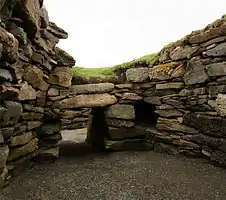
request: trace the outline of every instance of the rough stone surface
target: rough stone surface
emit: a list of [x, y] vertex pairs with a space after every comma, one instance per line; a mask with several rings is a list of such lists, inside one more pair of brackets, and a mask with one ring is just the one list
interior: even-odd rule
[[51, 73], [49, 78], [48, 81], [51, 84], [57, 85], [65, 87], [69, 87], [71, 86], [72, 76], [72, 70], [70, 68], [64, 67], [56, 67]]
[[32, 85], [33, 88], [38, 89], [43, 91], [47, 91], [48, 89], [48, 85], [43, 78], [44, 75], [42, 70], [37, 67], [29, 65], [25, 67], [25, 72], [24, 79], [31, 85]]
[[226, 95], [220, 94], [219, 93], [215, 102], [215, 108], [218, 114], [223, 117], [226, 117]]
[[186, 70], [183, 79], [185, 83], [185, 85], [193, 85], [199, 83], [205, 83], [209, 78], [206, 72], [205, 71], [205, 67], [201, 62], [201, 61], [194, 58], [195, 59], [191, 59], [187, 64]]
[[21, 86], [18, 97], [18, 100], [21, 101], [32, 100], [36, 99], [36, 91], [29, 85], [27, 83], [23, 83]]
[[179, 47], [175, 48], [172, 52], [171, 51], [169, 55], [171, 59], [175, 61], [184, 59], [188, 58], [189, 59], [192, 55], [192, 54], [198, 50], [198, 48], [196, 47], [189, 46], [185, 46], [183, 47]]
[[216, 47], [209, 50], [203, 53], [205, 56], [210, 56], [211, 58], [211, 56], [215, 57], [222, 56], [226, 56], [226, 43], [222, 43], [216, 46]]
[[222, 62], [218, 63], [214, 63], [206, 66], [207, 72], [210, 77], [221, 76], [226, 75], [226, 62]]
[[199, 133], [203, 133], [203, 134], [217, 137], [221, 137], [226, 138], [226, 128], [225, 123], [226, 125], [226, 119], [221, 117], [215, 116], [203, 115], [195, 113], [189, 113], [184, 116], [184, 123], [190, 126], [195, 128], [201, 132]]
[[61, 90], [60, 96], [61, 95], [66, 95], [64, 94], [71, 95], [82, 94], [99, 93], [104, 93], [112, 91], [114, 88], [114, 84], [110, 83], [100, 83], [96, 84], [92, 84], [78, 85], [74, 85], [67, 90]]
[[65, 99], [55, 103], [54, 106], [54, 107], [61, 108], [79, 108], [84, 107], [88, 108], [97, 107], [102, 107], [114, 104], [118, 101], [117, 100], [115, 96], [105, 93], [103, 94], [96, 94], [82, 95], [74, 96], [68, 99]]
[[8, 155], [9, 155], [9, 150], [8, 146], [1, 146], [0, 149], [0, 174], [5, 167]]
[[132, 121], [119, 119], [115, 119], [107, 118], [106, 120], [108, 125], [114, 127], [122, 127], [129, 128], [134, 127], [135, 123]]
[[38, 147], [38, 140], [39, 139], [35, 138], [32, 140], [27, 144], [19, 148], [13, 149], [10, 150], [9, 154], [8, 161], [11, 161], [16, 159], [22, 156], [24, 156], [35, 151]]
[[106, 117], [111, 118], [126, 119], [130, 120], [131, 119], [135, 119], [135, 111], [133, 106], [131, 105], [124, 105], [120, 104], [117, 104], [113, 105], [107, 108], [106, 112], [105, 113]]
[[12, 147], [20, 146], [24, 145], [32, 140], [34, 137], [33, 133], [30, 131], [31, 132], [26, 132], [21, 135], [16, 136], [12, 137], [12, 139], [10, 141], [9, 146]]
[[169, 131], [176, 131], [185, 133], [196, 134], [199, 132], [195, 129], [179, 123], [176, 119], [170, 119], [162, 118], [158, 118], [157, 124], [156, 126], [158, 130]]
[[149, 74], [149, 69], [147, 68], [130, 68], [132, 69], [128, 69], [126, 72], [126, 75], [127, 81], [132, 82], [146, 82], [148, 80]]

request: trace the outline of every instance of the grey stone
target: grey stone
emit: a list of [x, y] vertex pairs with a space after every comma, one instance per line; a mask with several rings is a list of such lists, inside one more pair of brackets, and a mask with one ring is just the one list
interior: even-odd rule
[[127, 81], [132, 82], [147, 82], [149, 77], [149, 69], [147, 68], [133, 68], [129, 69], [126, 71], [126, 75]]
[[165, 118], [174, 117], [178, 117], [183, 115], [180, 111], [173, 109], [175, 110], [157, 110], [154, 112], [162, 117], [167, 117]]
[[12, 82], [12, 77], [9, 71], [5, 69], [1, 69], [0, 67], [0, 83], [7, 82]]
[[22, 115], [22, 119], [25, 120], [32, 120], [30, 121], [35, 120], [41, 120], [43, 117], [43, 113], [28, 112], [23, 112]]
[[215, 57], [226, 56], [226, 43], [222, 43], [218, 45], [214, 48], [210, 49], [205, 52], [203, 52], [203, 55], [210, 57], [213, 56], [211, 57]]
[[161, 98], [159, 97], [152, 96], [154, 97], [144, 97], [144, 102], [147, 103], [157, 105], [161, 105]]
[[178, 47], [180, 46], [176, 47], [172, 52], [171, 51], [169, 55], [172, 60], [175, 61], [184, 59], [188, 59], [191, 58], [192, 54], [194, 54], [198, 49], [198, 47], [194, 47], [186, 45], [187, 46]]
[[11, 101], [5, 101], [3, 105], [6, 107], [1, 107], [0, 105], [0, 127], [8, 126], [9, 125], [13, 125], [17, 124], [18, 121], [22, 113], [22, 105], [19, 103]]
[[40, 150], [38, 155], [40, 159], [47, 161], [51, 161], [57, 159], [59, 156], [59, 148], [58, 146], [56, 147], [50, 148], [48, 149], [44, 149]]
[[57, 65], [61, 66], [72, 67], [75, 65], [75, 61], [73, 57], [63, 50], [57, 47], [53, 48], [55, 49], [55, 57], [53, 59], [57, 61]]
[[135, 125], [133, 121], [126, 120], [120, 119], [113, 119], [107, 118], [106, 120], [108, 125], [114, 127], [119, 127], [130, 128], [135, 126], [133, 125]]
[[46, 28], [49, 24], [49, 18], [48, 13], [45, 7], [46, 6], [43, 6], [40, 11], [41, 26], [41, 28]]
[[206, 47], [215, 43], [219, 43], [225, 41], [226, 40], [226, 36], [222, 36], [215, 38], [208, 41], [202, 44], [201, 43], [201, 47]]
[[57, 123], [53, 124], [45, 124], [39, 127], [37, 131], [38, 135], [41, 137], [43, 137], [55, 134], [56, 133], [60, 132], [62, 127], [61, 128], [61, 124]]
[[214, 97], [218, 95], [220, 93], [226, 93], [226, 85], [219, 85], [215, 86], [209, 86], [208, 89], [209, 96], [213, 96]]
[[135, 119], [135, 110], [133, 106], [132, 105], [116, 104], [111, 106], [110, 106], [107, 108], [105, 113], [106, 117], [111, 118], [126, 119], [130, 120], [128, 119]]
[[156, 106], [156, 109], [161, 110], [169, 110], [173, 109], [173, 106], [165, 104], [161, 104], [160, 106]]
[[207, 82], [209, 79], [208, 75], [205, 71], [205, 67], [198, 58], [194, 58], [188, 61], [184, 77], [183, 78], [185, 85], [191, 85], [203, 83]]
[[216, 116], [212, 116], [194, 113], [186, 113], [184, 116], [184, 124], [185, 124], [192, 127], [197, 129], [201, 133], [211, 136], [218, 137], [226, 138], [226, 119], [221, 117]]
[[136, 101], [144, 99], [143, 98], [143, 97], [138, 95], [138, 94], [130, 92], [125, 92], [127, 93], [123, 93], [121, 96], [121, 99], [124, 100], [131, 100]]
[[184, 83], [180, 82], [167, 82], [169, 83], [157, 84], [156, 83], [156, 88], [157, 90], [172, 89], [179, 89], [184, 88]]
[[112, 91], [114, 88], [114, 84], [110, 83], [99, 83], [97, 84], [90, 84], [78, 85], [74, 85], [69, 88], [70, 89], [64, 90], [60, 90], [60, 95], [70, 95], [83, 94], [100, 93], [106, 93]]
[[221, 76], [222, 76], [226, 75], [226, 62], [222, 62], [218, 63], [214, 63], [209, 65], [206, 65], [207, 72], [210, 77]]
[[201, 145], [204, 145], [209, 146], [214, 148], [218, 148], [221, 145], [225, 143], [226, 143], [226, 139], [213, 137], [202, 134], [199, 134], [195, 135], [185, 135], [180, 137], [185, 140], [192, 141]]

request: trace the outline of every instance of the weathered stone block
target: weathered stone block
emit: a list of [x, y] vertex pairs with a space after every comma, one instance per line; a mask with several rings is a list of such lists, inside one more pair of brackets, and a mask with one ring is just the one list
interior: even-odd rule
[[60, 90], [60, 95], [70, 95], [83, 94], [100, 93], [106, 93], [112, 91], [114, 88], [114, 84], [110, 83], [99, 83], [97, 84], [90, 84], [78, 85], [74, 85], [69, 88], [70, 89], [64, 90]]
[[11, 147], [22, 146], [28, 143], [34, 138], [34, 134], [30, 131], [31, 132], [26, 132], [21, 135], [16, 136], [12, 137], [9, 143], [10, 148]]
[[47, 91], [49, 86], [45, 81], [43, 78], [44, 76], [43, 71], [37, 67], [30, 65], [26, 65], [24, 70], [25, 70], [24, 78], [33, 88], [38, 89], [42, 91]]
[[38, 149], [38, 140], [39, 139], [35, 138], [34, 139], [30, 141], [30, 142], [23, 146], [18, 148], [12, 149], [10, 149], [8, 160], [8, 161], [12, 161], [17, 159], [18, 158], [26, 155], [33, 152], [37, 149]]
[[21, 85], [19, 92], [18, 99], [20, 101], [32, 100], [36, 99], [36, 91], [29, 85], [26, 82], [22, 84]]
[[106, 120], [108, 125], [114, 127], [119, 127], [130, 128], [135, 126], [133, 125], [135, 125], [133, 121], [118, 119], [113, 119], [107, 118]]
[[175, 109], [173, 110], [166, 109], [168, 110], [156, 110], [155, 113], [163, 117], [169, 118], [170, 117], [176, 117], [183, 116], [183, 114], [179, 111]]
[[218, 114], [223, 117], [226, 117], [226, 95], [220, 94], [219, 93], [215, 102], [215, 108]]
[[188, 61], [184, 77], [183, 78], [184, 81], [186, 85], [191, 85], [203, 83], [207, 82], [209, 79], [208, 75], [205, 70], [205, 66], [202, 64], [200, 60], [196, 58], [192, 58], [192, 59]]
[[9, 125], [13, 125], [17, 124], [18, 121], [22, 113], [22, 105], [19, 103], [11, 101], [5, 101], [4, 104], [5, 107], [1, 107], [0, 105], [0, 127], [3, 127]]
[[130, 105], [117, 104], [113, 105], [107, 108], [106, 112], [105, 113], [106, 117], [111, 118], [126, 119], [130, 120], [131, 119], [135, 119], [135, 110], [133, 106], [131, 105]]
[[187, 59], [191, 58], [192, 54], [194, 54], [198, 49], [198, 47], [194, 47], [186, 45], [187, 46], [182, 46], [181, 48], [180, 46], [176, 47], [172, 52], [171, 51], [169, 55], [172, 60], [175, 61], [180, 60]]
[[157, 97], [153, 96], [154, 97], [144, 97], [144, 102], [147, 103], [157, 105], [161, 105], [161, 97]]
[[94, 94], [82, 95], [74, 96], [70, 98], [62, 100], [53, 104], [53, 107], [58, 108], [80, 108], [84, 107], [88, 108], [97, 107], [103, 107], [114, 104], [117, 102], [117, 98], [113, 95], [110, 95], [106, 93], [104, 94]]
[[215, 63], [207, 65], [206, 66], [207, 72], [210, 77], [221, 76], [222, 76], [226, 75], [226, 62], [222, 62], [218, 63]]
[[156, 88], [157, 90], [172, 89], [180, 89], [184, 88], [184, 83], [180, 82], [167, 82], [169, 83], [157, 84], [156, 83]]
[[123, 93], [121, 97], [122, 100], [131, 100], [136, 101], [144, 99], [142, 98], [144, 97], [137, 95], [139, 94], [128, 92], [124, 93]]
[[215, 57], [226, 56], [226, 43], [222, 43], [218, 45], [214, 48], [210, 49], [205, 52], [203, 52], [203, 55], [210, 57]]
[[41, 120], [42, 119], [44, 114], [40, 113], [30, 112], [25, 112], [23, 113], [22, 114], [22, 119], [25, 120]]
[[52, 135], [56, 133], [60, 132], [62, 127], [61, 128], [61, 124], [57, 123], [53, 124], [45, 124], [39, 127], [37, 131], [38, 135], [42, 137], [43, 136], [44, 138], [47, 134], [48, 137], [48, 135]]
[[173, 131], [186, 133], [197, 134], [198, 132], [197, 130], [191, 127], [181, 124], [175, 119], [168, 119], [159, 117], [157, 121], [157, 125], [156, 126], [158, 130], [169, 131]]
[[126, 75], [127, 81], [132, 82], [147, 82], [149, 77], [149, 68], [130, 68], [132, 69], [128, 69], [126, 72]]
[[203, 134], [217, 137], [221, 137], [226, 138], [226, 119], [221, 117], [215, 116], [204, 115], [193, 113], [186, 113], [184, 117], [184, 122], [185, 124], [195, 128], [201, 133], [203, 133]]
[[57, 67], [52, 70], [48, 80], [48, 83], [61, 86], [65, 87], [69, 87], [71, 86], [72, 76], [72, 69], [67, 67]]

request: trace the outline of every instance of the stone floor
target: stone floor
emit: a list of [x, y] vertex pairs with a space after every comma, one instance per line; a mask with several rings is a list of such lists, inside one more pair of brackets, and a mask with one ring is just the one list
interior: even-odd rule
[[13, 180], [11, 184], [0, 193], [0, 200], [153, 200], [226, 200], [226, 170], [221, 168], [215, 167], [204, 160], [194, 159], [183, 157], [173, 157], [168, 155], [151, 152], [129, 152], [107, 153], [96, 153], [89, 149], [84, 142], [86, 135], [86, 129], [76, 130], [76, 137], [74, 131], [66, 131], [62, 132], [63, 138], [60, 149], [60, 158], [56, 163], [35, 165], [35, 167], [26, 171], [20, 176]]

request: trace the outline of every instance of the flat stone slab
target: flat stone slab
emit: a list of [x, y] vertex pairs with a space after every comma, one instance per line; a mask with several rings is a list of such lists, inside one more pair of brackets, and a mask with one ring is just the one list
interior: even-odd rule
[[70, 97], [72, 98], [65, 99], [58, 102], [54, 103], [53, 107], [62, 109], [65, 108], [78, 108], [85, 107], [83, 108], [103, 107], [117, 103], [118, 100], [117, 99], [114, 95], [110, 95], [106, 93], [102, 94], [90, 94], [84, 95], [86, 94]]
[[74, 85], [72, 86], [68, 89], [62, 90], [60, 91], [60, 95], [69, 95], [82, 94], [99, 93], [104, 93], [112, 91], [114, 88], [114, 84], [110, 83], [100, 83], [98, 84], [90, 84], [78, 85]]

